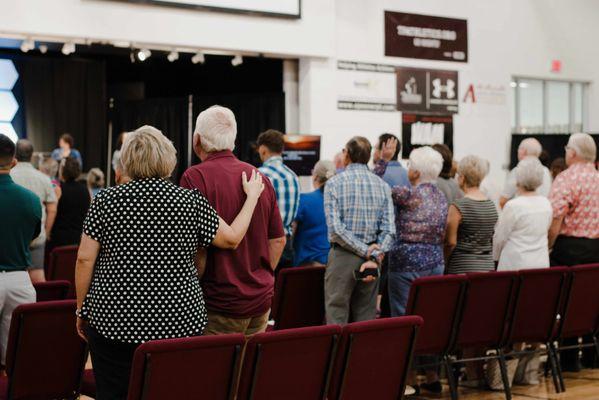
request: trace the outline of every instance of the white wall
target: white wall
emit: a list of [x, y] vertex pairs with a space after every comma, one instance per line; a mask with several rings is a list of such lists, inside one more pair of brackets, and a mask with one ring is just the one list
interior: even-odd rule
[[334, 17], [334, 0], [302, 0], [302, 18], [297, 20], [223, 13], [95, 0], [18, 0], [2, 6], [0, 14], [0, 33], [18, 33], [112, 40], [122, 40], [170, 46], [193, 47], [224, 50], [256, 52], [293, 56], [327, 57], [333, 52], [334, 38], [331, 21]]
[[[392, 0], [337, 0], [336, 5], [336, 51], [329, 60], [302, 60], [300, 64], [300, 131], [323, 134], [323, 157], [331, 159], [349, 137], [359, 134], [374, 140], [382, 132], [401, 132], [400, 112], [373, 112], [337, 110], [335, 88], [331, 86], [336, 74], [336, 59], [455, 70], [460, 70], [460, 100], [464, 95], [468, 84], [479, 82], [506, 85], [508, 98], [504, 105], [482, 105], [460, 104], [460, 114], [454, 117], [454, 148], [457, 159], [472, 152], [489, 159], [492, 166], [492, 176], [499, 184], [503, 181], [505, 172], [502, 168], [509, 160], [508, 153], [510, 137], [509, 83], [512, 75], [599, 81], [599, 54], [595, 42], [599, 29], [596, 18], [599, 14], [599, 3], [592, 0], [578, 0], [574, 2], [565, 0], [503, 0], [499, 1], [479, 0], [404, 0], [400, 2]], [[469, 37], [469, 63], [404, 59], [384, 56], [383, 10], [400, 11], [468, 19]], [[593, 114], [599, 100], [597, 85], [591, 85], [588, 129], [599, 131], [599, 115]], [[550, 73], [551, 59], [562, 59], [564, 69], [558, 75]]]

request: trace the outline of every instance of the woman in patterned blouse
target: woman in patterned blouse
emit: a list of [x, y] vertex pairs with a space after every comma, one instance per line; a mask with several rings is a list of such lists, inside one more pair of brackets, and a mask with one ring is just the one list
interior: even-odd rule
[[200, 335], [208, 321], [198, 275], [203, 267], [196, 258], [197, 248], [212, 245], [222, 248], [235, 248], [244, 237], [263, 187], [260, 175], [252, 176], [248, 182], [246, 175], [240, 178], [247, 197], [244, 206], [230, 226], [220, 218], [200, 193], [175, 186], [168, 180], [176, 164], [176, 151], [172, 143], [155, 128], [146, 125], [127, 135], [122, 151], [121, 160], [126, 175], [133, 179], [129, 183], [103, 190], [94, 198], [84, 223], [76, 267], [77, 311], [77, 328], [79, 335], [89, 342], [97, 389], [97, 399], [126, 399], [129, 376], [134, 351], [143, 341]]
[[[397, 186], [391, 189], [396, 215], [396, 239], [388, 255], [389, 274], [388, 281], [390, 307], [392, 316], [404, 316], [411, 284], [416, 278], [443, 274], [444, 269], [443, 248], [443, 239], [446, 225], [448, 204], [445, 196], [438, 188], [435, 182], [441, 171], [443, 163], [442, 156], [430, 147], [426, 146], [414, 150], [410, 153], [408, 175], [412, 188]], [[387, 162], [393, 157], [397, 143], [394, 138], [382, 145], [381, 154], [382, 160], [376, 164], [375, 173], [380, 176], [384, 174]], [[431, 369], [427, 371], [427, 382], [419, 386], [427, 390], [440, 393], [442, 388], [436, 369]]]

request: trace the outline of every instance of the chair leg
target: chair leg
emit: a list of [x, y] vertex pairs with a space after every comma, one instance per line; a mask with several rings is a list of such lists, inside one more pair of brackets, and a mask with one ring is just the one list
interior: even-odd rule
[[564, 392], [566, 391], [565, 383], [564, 382], [560, 359], [559, 356], [559, 352], [556, 346], [552, 343], [553, 348], [554, 358], [556, 362], [556, 366], [558, 375], [559, 383], [560, 383], [561, 391]]
[[505, 357], [502, 349], [498, 349], [498, 358], [500, 369], [506, 400], [511, 400], [512, 398], [511, 390], [509, 382], [509, 378], [506, 364]]
[[557, 365], [559, 361], [557, 359], [553, 347], [553, 343], [547, 343], [548, 351], [548, 359], [550, 363], [553, 381], [556, 393], [561, 393], [562, 391], [558, 375], [558, 370]]
[[593, 340], [595, 347], [597, 357], [599, 360], [599, 338], [598, 340], [597, 335], [593, 335]]
[[458, 398], [457, 384], [456, 383], [454, 373], [453, 375], [452, 363], [449, 355], [448, 355], [444, 357], [444, 363], [446, 371], [448, 383], [450, 390], [451, 399], [453, 400], [457, 400]]

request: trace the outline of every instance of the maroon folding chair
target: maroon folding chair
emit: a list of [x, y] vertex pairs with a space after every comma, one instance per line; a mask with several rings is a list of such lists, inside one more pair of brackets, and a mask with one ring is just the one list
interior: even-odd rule
[[242, 334], [218, 335], [150, 341], [139, 346], [134, 355], [127, 400], [135, 400], [194, 399], [198, 398], [213, 399], [234, 399], [234, 388], [240, 362], [240, 358], [245, 339]]
[[313, 399], [324, 399], [327, 393], [334, 358], [341, 329], [338, 325], [328, 325], [268, 332], [255, 335], [248, 341], [245, 354], [238, 396], [239, 400], [255, 400], [278, 399], [294, 400]]
[[404, 392], [418, 329], [424, 323], [420, 316], [408, 316], [353, 323], [343, 327], [342, 336], [337, 353], [328, 399], [333, 400], [383, 399], [394, 400], [402, 398]]
[[67, 280], [71, 285], [67, 297], [70, 298], [75, 298], [76, 295], [75, 290], [75, 269], [77, 257], [78, 247], [77, 245], [73, 245], [69, 246], [64, 246], [56, 247], [51, 251], [47, 274], [47, 281], [62, 280]]
[[240, 334], [232, 334], [216, 336], [206, 336], [150, 341], [143, 344], [135, 351], [128, 393], [128, 400], [154, 400], [170, 398], [186, 398], [233, 399], [236, 378], [238, 374], [245, 337]]
[[[552, 340], [554, 336], [559, 318], [560, 307], [567, 288], [569, 268], [561, 267], [540, 269], [522, 270], [518, 272], [518, 283], [512, 320], [505, 346], [523, 342], [532, 343], [546, 343], [548, 349], [547, 353], [555, 388], [558, 393], [562, 391], [561, 373], [556, 351]], [[513, 355], [525, 354], [529, 352], [513, 352]], [[508, 385], [504, 383], [504, 387], [508, 389], [506, 393], [511, 393]], [[508, 373], [502, 369], [502, 376]]]
[[[599, 278], [599, 264], [587, 264], [569, 268], [570, 277], [563, 309], [561, 313], [561, 321], [558, 333], [554, 339], [561, 341], [564, 339], [590, 335], [594, 343], [588, 343], [568, 346], [560, 345], [557, 351], [576, 349], [587, 347], [594, 347], [599, 358], [599, 341], [597, 337], [599, 326]], [[560, 381], [562, 392], [566, 389], [561, 376]], [[557, 372], [561, 374], [559, 368]]]
[[92, 369], [85, 369], [82, 377], [82, 381], [80, 391], [81, 394], [92, 398], [96, 398], [96, 386], [94, 374]]
[[79, 388], [87, 354], [85, 342], [76, 334], [75, 319], [76, 302], [72, 300], [26, 304], [18, 307], [13, 312], [9, 336], [6, 361], [6, 369], [7, 377], [0, 378], [0, 398], [12, 400], [24, 399], [76, 399], [79, 395]]
[[33, 285], [36, 291], [36, 301], [39, 302], [65, 300], [69, 291], [71, 285], [69, 281], [61, 280], [51, 281], [34, 283]]
[[[485, 273], [475, 273], [467, 274], [467, 286], [457, 334], [451, 348], [453, 354], [461, 350], [477, 347], [497, 350], [497, 355], [458, 359], [450, 362], [466, 362], [479, 361], [492, 358], [497, 358], [500, 364], [506, 365], [501, 348], [505, 341], [513, 308], [518, 276], [518, 272], [487, 272]], [[511, 394], [507, 392], [505, 397], [510, 398]]]
[[418, 315], [424, 319], [424, 324], [419, 332], [414, 352], [415, 355], [438, 355], [443, 361], [447, 373], [452, 399], [457, 399], [457, 387], [451, 371], [451, 362], [449, 358], [449, 352], [458, 328], [462, 306], [466, 288], [467, 280], [466, 275], [443, 275], [416, 279], [411, 286], [408, 303], [406, 310], [406, 315]]
[[314, 266], [312, 267], [304, 267], [288, 268], [281, 270], [276, 279], [276, 283], [271, 316], [275, 321], [274, 330], [296, 328], [322, 325], [324, 321], [324, 282], [325, 266]]

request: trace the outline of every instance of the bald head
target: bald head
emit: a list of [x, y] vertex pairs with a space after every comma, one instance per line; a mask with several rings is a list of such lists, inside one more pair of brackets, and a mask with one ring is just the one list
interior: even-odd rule
[[32, 156], [33, 156], [34, 148], [30, 140], [25, 139], [21, 139], [17, 141], [16, 148], [16, 153], [15, 157], [18, 162], [31, 162]]

